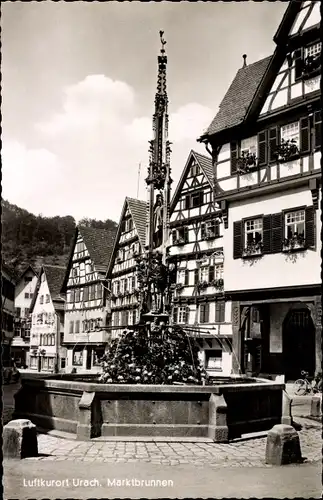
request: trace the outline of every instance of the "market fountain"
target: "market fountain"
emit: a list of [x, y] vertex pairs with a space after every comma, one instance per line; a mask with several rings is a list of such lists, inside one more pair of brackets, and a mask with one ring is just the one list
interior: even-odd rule
[[43, 429], [52, 429], [73, 433], [80, 439], [119, 437], [154, 438], [208, 438], [218, 442], [225, 442], [246, 433], [266, 430], [281, 422], [283, 384], [244, 377], [233, 376], [213, 381], [212, 385], [207, 383], [204, 369], [200, 366], [194, 339], [180, 327], [170, 325], [169, 319], [176, 275], [176, 265], [168, 261], [169, 235], [169, 213], [171, 186], [170, 145], [168, 138], [168, 100], [166, 86], [166, 59], [164, 33], [160, 31], [161, 50], [158, 60], [158, 73], [153, 120], [153, 138], [150, 142], [148, 175], [146, 179], [148, 197], [146, 243], [145, 251], [137, 260], [137, 275], [140, 291], [140, 319], [138, 325], [124, 331], [118, 338], [113, 340], [102, 362], [104, 370], [100, 376], [71, 374], [51, 375], [41, 379], [23, 378], [21, 390], [17, 393], [14, 418], [27, 418]]

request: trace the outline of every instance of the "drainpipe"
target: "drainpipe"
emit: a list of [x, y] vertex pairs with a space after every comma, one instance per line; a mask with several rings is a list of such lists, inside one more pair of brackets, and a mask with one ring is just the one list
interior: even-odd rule
[[56, 333], [55, 352], [55, 360], [54, 373], [59, 373], [59, 354], [60, 334], [60, 319], [59, 315], [55, 310], [56, 322]]

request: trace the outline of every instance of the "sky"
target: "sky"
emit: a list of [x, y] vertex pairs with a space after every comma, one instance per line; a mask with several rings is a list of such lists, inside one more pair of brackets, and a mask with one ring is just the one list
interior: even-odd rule
[[191, 149], [207, 154], [204, 147], [196, 141], [216, 115], [220, 102], [243, 61], [242, 54], [246, 53], [248, 65], [274, 52], [273, 37], [287, 6], [285, 2], [158, 2], [16, 2], [2, 3], [2, 197], [28, 211], [45, 216], [72, 215], [77, 221], [84, 217], [119, 220], [125, 196], [146, 199], [145, 180], [147, 169], [149, 141], [152, 137], [152, 122], [157, 73], [157, 57], [160, 49], [159, 30], [165, 30], [167, 61], [167, 86], [169, 101], [169, 138], [172, 143], [171, 165], [174, 191]]

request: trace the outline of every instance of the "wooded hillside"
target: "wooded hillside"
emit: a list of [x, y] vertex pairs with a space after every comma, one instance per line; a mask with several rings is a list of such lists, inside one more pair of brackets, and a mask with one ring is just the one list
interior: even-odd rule
[[[2, 259], [14, 272], [17, 276], [29, 263], [37, 270], [43, 263], [47, 264], [66, 265], [70, 250], [70, 246], [76, 225], [75, 219], [69, 215], [63, 217], [59, 216], [51, 217], [36, 216], [25, 210], [2, 199]], [[86, 218], [79, 221], [79, 225], [90, 227], [94, 227], [112, 229], [118, 225], [110, 219], [103, 221]]]

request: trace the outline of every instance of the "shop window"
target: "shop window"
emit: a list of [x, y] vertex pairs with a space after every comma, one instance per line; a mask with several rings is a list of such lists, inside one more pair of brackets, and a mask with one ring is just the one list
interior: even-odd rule
[[205, 368], [220, 371], [222, 371], [222, 350], [209, 349], [211, 350], [205, 350]]
[[73, 352], [73, 356], [72, 363], [74, 366], [82, 366], [83, 364], [83, 350], [74, 350]]

